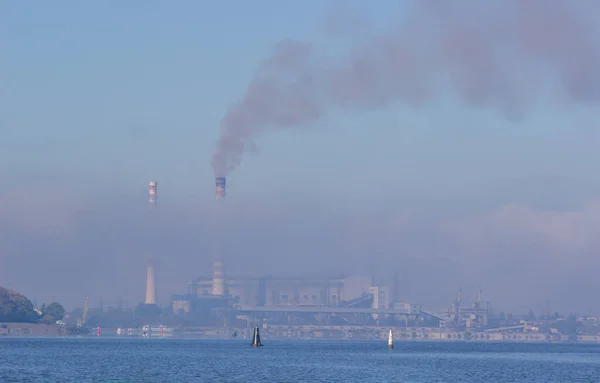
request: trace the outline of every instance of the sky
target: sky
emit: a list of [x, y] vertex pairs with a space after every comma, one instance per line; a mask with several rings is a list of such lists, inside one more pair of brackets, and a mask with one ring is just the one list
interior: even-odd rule
[[[143, 299], [147, 257], [156, 258], [159, 299], [165, 303], [172, 293], [185, 292], [191, 279], [211, 271], [212, 258], [221, 253], [229, 273], [348, 275], [373, 275], [379, 283], [389, 283], [398, 271], [402, 299], [434, 309], [451, 303], [462, 283], [466, 299], [475, 299], [479, 285], [496, 310], [541, 313], [549, 299], [554, 310], [600, 313], [595, 293], [599, 288], [600, 181], [596, 176], [600, 81], [600, 31], [591, 21], [600, 16], [600, 8], [594, 1], [566, 2], [548, 0], [537, 10], [517, 1], [489, 1], [489, 8], [478, 6], [473, 0], [449, 1], [380, 1], [232, 2], [165, 1], [31, 2], [0, 1], [0, 261], [0, 283], [41, 302], [56, 299], [73, 308], [86, 300], [135, 304]], [[220, 165], [227, 166], [228, 196], [224, 204], [214, 201], [214, 177]], [[159, 206], [155, 211], [147, 211], [147, 181], [158, 180]]]

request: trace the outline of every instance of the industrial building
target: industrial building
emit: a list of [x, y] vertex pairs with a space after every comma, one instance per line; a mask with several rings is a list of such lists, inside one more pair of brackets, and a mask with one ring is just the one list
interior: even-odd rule
[[[188, 292], [199, 297], [210, 295], [225, 295], [230, 297], [235, 307], [252, 306], [276, 306], [280, 307], [291, 306], [310, 306], [337, 305], [345, 298], [344, 280], [337, 278], [278, 278], [271, 276], [258, 277], [236, 276], [229, 276], [225, 286], [219, 286], [220, 279], [213, 279], [209, 277], [202, 277], [190, 283]], [[368, 283], [362, 289], [358, 288], [359, 294], [368, 292]]]
[[267, 321], [274, 323], [307, 323], [320, 322], [365, 323], [376, 320], [420, 315], [420, 305], [392, 302], [389, 286], [372, 285], [372, 278], [367, 276], [335, 277], [324, 278], [311, 276], [303, 277], [226, 275], [222, 259], [215, 259], [213, 273], [197, 278], [189, 284], [188, 293], [172, 295], [172, 309], [176, 314], [218, 318], [229, 318], [229, 322], [237, 320], [244, 320], [248, 322]]
[[451, 306], [443, 310], [439, 313], [434, 313], [423, 310], [423, 314], [436, 318], [439, 322], [439, 327], [451, 327], [456, 329], [477, 328], [487, 327], [492, 314], [491, 309], [491, 303], [488, 301], [482, 304], [482, 289], [480, 288], [476, 299], [472, 305], [464, 305], [463, 300], [463, 288], [461, 286], [456, 299]]
[[414, 325], [428, 324], [435, 327], [459, 329], [470, 328], [484, 328], [488, 326], [491, 313], [491, 306], [489, 302], [482, 303], [482, 289], [472, 305], [462, 305], [462, 286], [456, 299], [450, 307], [438, 313], [422, 309], [421, 305], [394, 301], [389, 286], [374, 285], [370, 276], [313, 277], [291, 277], [226, 275], [223, 260], [216, 258], [213, 272], [190, 281], [187, 293], [172, 295], [172, 306], [173, 312], [180, 315], [193, 317], [215, 325], [226, 323], [243, 326], [251, 323], [270, 323], [274, 325], [375, 325], [406, 325], [410, 322]]
[[[187, 294], [174, 296], [173, 306], [175, 311], [180, 308], [184, 308], [186, 312], [192, 310], [193, 304], [190, 300], [197, 299], [213, 299], [217, 297], [226, 297], [231, 302], [231, 306], [236, 308], [251, 307], [282, 307], [339, 306], [346, 302], [351, 302], [357, 300], [370, 300], [367, 308], [375, 304], [374, 308], [388, 309], [390, 304], [388, 287], [371, 286], [371, 277], [349, 277], [327, 278], [305, 277], [280, 277], [266, 276], [258, 277], [234, 275], [225, 277], [223, 262], [218, 258], [214, 263], [214, 270], [212, 274], [200, 277], [190, 283]], [[373, 294], [377, 295], [374, 300]]]
[[481, 288], [479, 289], [477, 297], [472, 305], [464, 306], [462, 297], [463, 289], [461, 286], [456, 300], [447, 311], [447, 316], [453, 320], [456, 328], [483, 327], [488, 325], [491, 308], [490, 302], [485, 302], [485, 306], [482, 301], [483, 293]]
[[420, 305], [393, 301], [389, 286], [373, 285], [371, 277], [361, 276], [321, 278], [315, 277], [284, 277], [264, 276], [260, 277], [233, 275], [226, 276], [222, 261], [218, 258], [214, 264], [214, 272], [195, 279], [189, 284], [188, 293], [173, 295], [172, 304], [173, 310], [176, 314], [227, 319], [231, 325], [234, 321], [245, 321], [249, 323], [269, 322], [274, 325], [306, 324], [325, 325], [367, 325], [371, 324], [384, 325], [401, 325], [410, 321], [415, 325], [422, 325], [426, 321], [435, 327], [459, 329], [470, 328], [484, 328], [488, 326], [491, 313], [491, 306], [489, 302], [482, 303], [482, 289], [472, 305], [462, 305], [462, 286], [456, 299], [450, 307], [437, 313], [422, 309]]

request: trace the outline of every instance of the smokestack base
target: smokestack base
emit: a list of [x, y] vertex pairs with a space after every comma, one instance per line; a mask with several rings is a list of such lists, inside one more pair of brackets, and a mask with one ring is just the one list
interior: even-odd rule
[[224, 177], [217, 177], [215, 178], [216, 192], [215, 197], [218, 201], [219, 200], [225, 199], [226, 193], [226, 178]]
[[226, 289], [225, 272], [222, 260], [218, 258], [214, 260], [213, 269], [213, 280], [212, 295], [220, 296], [224, 296], [226, 293]]
[[152, 261], [150, 261], [147, 268], [146, 292], [145, 303], [147, 305], [151, 305], [156, 304], [156, 293], [155, 276], [154, 265]]

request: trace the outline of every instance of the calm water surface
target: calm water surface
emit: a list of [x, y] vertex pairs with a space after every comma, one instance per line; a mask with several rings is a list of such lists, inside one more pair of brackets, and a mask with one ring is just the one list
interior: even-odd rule
[[249, 341], [227, 340], [104, 339], [100, 338], [50, 339], [0, 338], [0, 382], [193, 382], [428, 382], [490, 382], [494, 383], [513, 382], [600, 382], [600, 346], [593, 345], [518, 344], [430, 343], [397, 343], [395, 350], [387, 350], [386, 342], [270, 341], [263, 348], [255, 349], [248, 346]]

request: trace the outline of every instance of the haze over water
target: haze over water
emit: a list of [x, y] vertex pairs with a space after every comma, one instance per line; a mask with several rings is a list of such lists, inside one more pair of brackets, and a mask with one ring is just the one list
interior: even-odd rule
[[[290, 4], [268, 0], [230, 4], [189, 0], [147, 3], [42, 1], [2, 2], [0, 58], [0, 283], [42, 303], [57, 299], [69, 308], [81, 307], [87, 295], [92, 307], [122, 304], [132, 307], [143, 299], [147, 257], [155, 258], [159, 304], [168, 304], [172, 293], [186, 292], [189, 281], [210, 270], [217, 248], [229, 273], [268, 274], [373, 275], [377, 283], [390, 285], [397, 270], [401, 299], [433, 309], [450, 304], [462, 283], [465, 303], [474, 301], [479, 284], [496, 311], [543, 312], [549, 299], [553, 311], [600, 314], [595, 299], [600, 286], [600, 180], [598, 174], [599, 28], [600, 10], [597, 1], [489, 1], [484, 8], [471, 1], [302, 2]], [[214, 172], [229, 170], [227, 203], [214, 205]], [[147, 212], [147, 181], [159, 181], [158, 210]]]
[[247, 340], [226, 341], [111, 339], [23, 339], [0, 339], [0, 381], [5, 382], [116, 382], [251, 382], [258, 381], [285, 382], [405, 382], [418, 383], [457, 382], [532, 383], [595, 382], [600, 374], [600, 347], [595, 345], [438, 343], [398, 342], [394, 350], [388, 350], [384, 341], [373, 342], [327, 341], [265, 341], [265, 346], [259, 349], [250, 348]]

